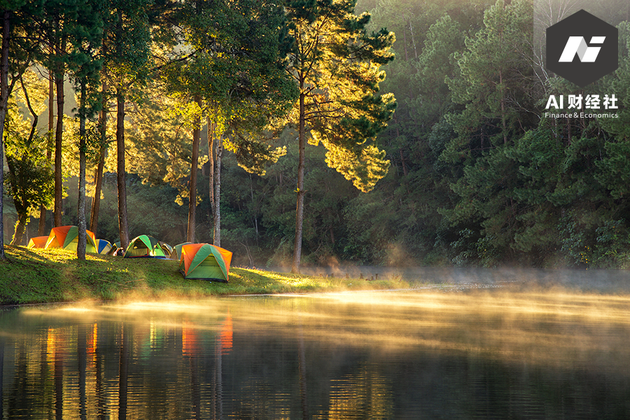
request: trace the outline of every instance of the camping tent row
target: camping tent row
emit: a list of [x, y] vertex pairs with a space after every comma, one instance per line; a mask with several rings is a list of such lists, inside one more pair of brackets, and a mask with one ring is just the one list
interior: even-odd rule
[[[63, 226], [52, 228], [49, 236], [41, 236], [30, 238], [27, 248], [42, 248], [47, 249], [58, 248], [76, 251], [78, 243], [78, 237], [79, 231], [77, 226]], [[112, 245], [107, 240], [101, 239], [96, 239], [93, 232], [86, 230], [86, 252], [91, 253], [95, 253], [106, 254], [112, 250]]]
[[[30, 238], [27, 248], [43, 248], [45, 249], [58, 248], [76, 251], [78, 243], [78, 226], [63, 226], [52, 228], [49, 236], [41, 236]], [[143, 256], [160, 257], [165, 258], [170, 256], [172, 252], [172, 248], [167, 244], [159, 242], [154, 238], [146, 235], [142, 235], [131, 241], [126, 253], [129, 257], [136, 256]], [[87, 236], [86, 252], [90, 253], [107, 254], [111, 254], [119, 248], [119, 243], [113, 244], [104, 239], [96, 239], [93, 232], [86, 230]], [[137, 244], [145, 244], [159, 244], [157, 248], [157, 253], [154, 251], [149, 254], [146, 250], [144, 245], [140, 246]]]
[[[185, 279], [201, 279], [228, 282], [229, 272], [232, 256], [232, 252], [216, 246], [205, 243], [193, 243], [185, 242], [172, 247], [148, 235], [139, 235], [131, 241], [124, 254], [124, 258], [159, 258], [163, 259], [170, 258], [180, 261], [180, 269]], [[31, 238], [28, 245], [29, 248], [59, 248], [76, 251], [78, 243], [78, 226], [64, 226], [51, 229], [49, 236], [44, 236]], [[110, 243], [106, 240], [96, 239], [92, 232], [87, 231], [87, 241], [86, 252], [103, 254], [112, 253], [119, 245]]]
[[185, 279], [196, 279], [213, 280], [223, 282], [228, 282], [229, 272], [232, 256], [232, 252], [216, 246], [205, 243], [194, 243], [184, 242], [173, 247], [147, 235], [140, 235], [131, 241], [125, 253], [124, 258], [142, 258], [177, 259], [180, 263], [179, 267]]

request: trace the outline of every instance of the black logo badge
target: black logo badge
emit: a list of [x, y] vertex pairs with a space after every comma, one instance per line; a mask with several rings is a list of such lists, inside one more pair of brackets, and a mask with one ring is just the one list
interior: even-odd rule
[[546, 67], [560, 76], [582, 87], [587, 85], [616, 70], [618, 66], [618, 30], [613, 26], [590, 14], [584, 10], [580, 10], [567, 18], [546, 29]]

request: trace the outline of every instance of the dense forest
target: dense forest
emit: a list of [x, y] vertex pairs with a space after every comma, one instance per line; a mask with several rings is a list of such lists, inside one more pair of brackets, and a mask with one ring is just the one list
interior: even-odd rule
[[[296, 199], [303, 198], [302, 264], [448, 265], [624, 268], [630, 264], [630, 34], [630, 7], [625, 0], [589, 5], [587, 10], [619, 28], [619, 68], [583, 89], [547, 71], [543, 61], [544, 28], [587, 6], [575, 1], [549, 0], [362, 0], [353, 5], [355, 17], [331, 31], [330, 39], [342, 39], [342, 29], [354, 25], [362, 30], [362, 49], [372, 52], [368, 58], [356, 52], [350, 63], [364, 61], [370, 74], [357, 72], [330, 54], [350, 54], [346, 47], [360, 42], [344, 40], [322, 58], [340, 71], [321, 69], [329, 85], [312, 84], [320, 89], [294, 89], [280, 74], [298, 75], [300, 69], [285, 67], [301, 28], [295, 9], [284, 8], [287, 21], [260, 26], [258, 36], [274, 28], [286, 29], [246, 64], [262, 87], [235, 97], [200, 88], [199, 72], [234, 72], [245, 65], [236, 59], [214, 66], [200, 61], [191, 66], [185, 47], [167, 63], [164, 52], [173, 36], [168, 20], [175, 11], [156, 1], [142, 13], [150, 31], [131, 35], [136, 44], [120, 57], [112, 53], [112, 69], [121, 69], [92, 90], [113, 90], [101, 113], [89, 112], [80, 88], [91, 83], [78, 70], [84, 63], [65, 61], [68, 72], [74, 72], [74, 99], [67, 99], [63, 146], [64, 195], [59, 224], [80, 224], [82, 187], [89, 207], [97, 193], [100, 205], [95, 235], [113, 242], [121, 239], [119, 188], [124, 181], [129, 235], [148, 234], [174, 245], [194, 236], [196, 241], [211, 242], [216, 238], [216, 223], [219, 216], [221, 245], [235, 253], [236, 263], [263, 266], [291, 266], [296, 246]], [[5, 135], [7, 162], [32, 161], [30, 179], [42, 179], [27, 213], [31, 220], [23, 240], [48, 231], [55, 221], [41, 217], [39, 203], [53, 211], [52, 135], [55, 128], [48, 116], [49, 71], [24, 70], [9, 101]], [[331, 92], [340, 89], [331, 101], [353, 109], [348, 114], [306, 121], [307, 143], [302, 156], [299, 139], [304, 136], [296, 115], [299, 92]], [[550, 96], [599, 97], [603, 114], [586, 114], [576, 118], [554, 117], [547, 110]], [[4, 225], [19, 224], [20, 205], [11, 171], [5, 171]], [[125, 103], [124, 179], [121, 174], [116, 104]], [[217, 32], [235, 46], [253, 35], [235, 36], [239, 21], [223, 19], [234, 24]], [[198, 20], [188, 18], [188, 40], [193, 46], [202, 32]], [[335, 111], [315, 96], [311, 101], [329, 117]], [[38, 61], [42, 68], [56, 66], [52, 53]], [[217, 175], [220, 179], [220, 205], [215, 208]], [[214, 79], [214, 85], [233, 83], [228, 76]], [[217, 143], [221, 143], [221, 163], [217, 172]], [[157, 75], [147, 68], [168, 68]], [[27, 135], [38, 124], [40, 135]], [[5, 229], [7, 242], [15, 229]], [[353, 88], [342, 80], [359, 81]], [[146, 35], [146, 46], [137, 46]], [[144, 47], [150, 54], [137, 53]]]

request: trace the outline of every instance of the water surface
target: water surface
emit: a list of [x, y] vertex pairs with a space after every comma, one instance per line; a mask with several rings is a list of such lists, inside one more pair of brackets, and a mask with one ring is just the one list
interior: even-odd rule
[[305, 296], [236, 297], [182, 302], [153, 302], [96, 306], [72, 305], [12, 308], [0, 312], [0, 411], [4, 419], [38, 418], [81, 419], [204, 419], [227, 418], [284, 419], [630, 419], [630, 298], [620, 295], [553, 291], [528, 292], [493, 288], [475, 291], [445, 291], [430, 289], [400, 292], [318, 294]]

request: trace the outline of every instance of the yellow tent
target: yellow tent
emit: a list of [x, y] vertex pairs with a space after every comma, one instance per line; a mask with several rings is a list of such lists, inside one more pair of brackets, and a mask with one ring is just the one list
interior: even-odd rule
[[[48, 237], [45, 247], [46, 249], [55, 248], [59, 248], [76, 251], [78, 243], [78, 226], [63, 226], [61, 227], [56, 227], [52, 229]], [[95, 236], [89, 229], [87, 232], [87, 241], [86, 252], [91, 253], [97, 253], [97, 249], [95, 241]]]

